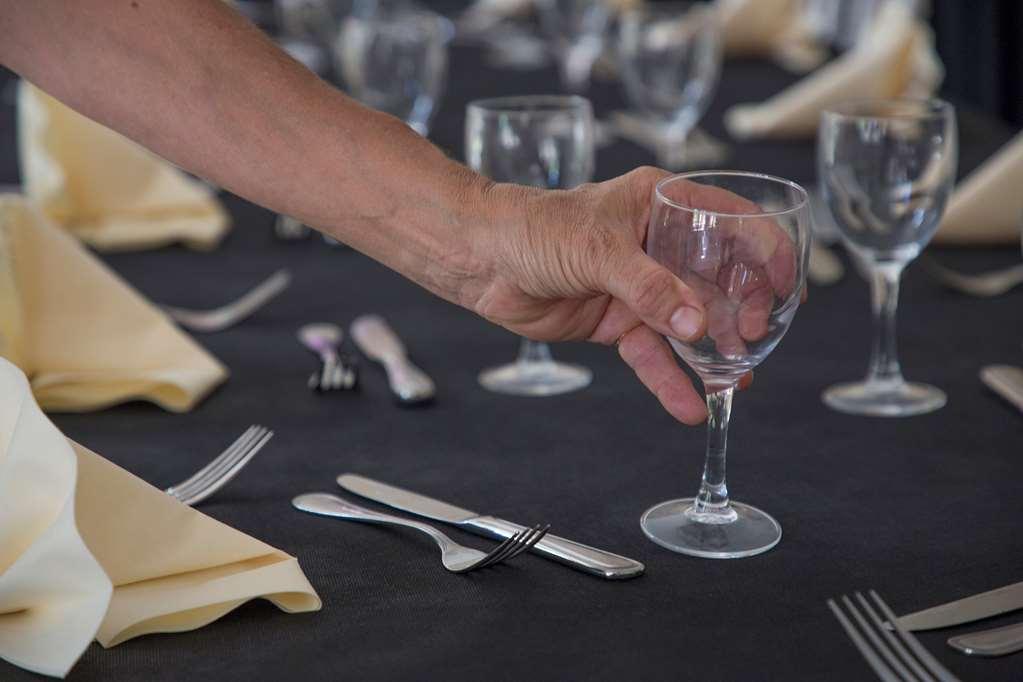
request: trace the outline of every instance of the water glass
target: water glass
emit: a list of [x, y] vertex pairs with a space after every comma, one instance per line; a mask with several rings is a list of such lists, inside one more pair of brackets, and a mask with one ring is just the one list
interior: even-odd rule
[[632, 107], [640, 111], [658, 130], [657, 158], [659, 166], [668, 167], [678, 160], [677, 149], [685, 144], [685, 139], [704, 113], [714, 93], [720, 73], [721, 53], [719, 28], [712, 9], [700, 3], [668, 3], [640, 7], [624, 14], [621, 20], [618, 37], [618, 60], [626, 93]]
[[[471, 168], [496, 181], [553, 189], [568, 189], [589, 181], [593, 175], [595, 156], [593, 114], [589, 100], [576, 96], [523, 96], [473, 101], [467, 107], [465, 138], [467, 163]], [[591, 382], [592, 373], [584, 367], [553, 361], [548, 345], [522, 338], [516, 362], [482, 371], [479, 382], [490, 391], [527, 396], [554, 395], [583, 388]]]
[[593, 66], [603, 50], [606, 30], [610, 19], [610, 8], [605, 0], [537, 0], [541, 27], [550, 42], [558, 63], [563, 86], [570, 92], [582, 94], [588, 87]]
[[660, 503], [647, 511], [640, 522], [644, 533], [654, 542], [673, 551], [706, 558], [737, 558], [759, 554], [775, 546], [781, 538], [781, 527], [774, 518], [754, 507], [730, 500], [725, 475], [726, 443], [734, 389], [741, 377], [761, 363], [782, 339], [794, 318], [804, 288], [811, 236], [811, 216], [807, 192], [793, 182], [771, 176], [741, 172], [691, 172], [667, 178], [656, 185], [647, 235], [647, 252], [699, 295], [707, 315], [705, 336], [691, 342], [668, 339], [674, 351], [701, 377], [705, 390], [709, 415], [705, 467], [697, 496]]
[[454, 34], [452, 23], [436, 13], [404, 6], [381, 8], [374, 12], [353, 14], [345, 21], [334, 47], [338, 70], [343, 74], [352, 95], [367, 106], [397, 116], [422, 135], [426, 135], [445, 86], [448, 64], [448, 45]]
[[918, 255], [937, 230], [955, 178], [958, 151], [956, 121], [952, 106], [940, 100], [902, 100], [861, 101], [835, 107], [822, 113], [819, 131], [817, 158], [822, 194], [838, 227], [844, 244], [869, 272], [874, 323], [874, 339], [868, 373], [863, 381], [832, 386], [823, 393], [824, 403], [839, 411], [852, 414], [895, 417], [921, 414], [937, 410], [946, 404], [946, 395], [934, 386], [905, 382], [897, 356], [895, 326], [900, 276], [906, 265]]

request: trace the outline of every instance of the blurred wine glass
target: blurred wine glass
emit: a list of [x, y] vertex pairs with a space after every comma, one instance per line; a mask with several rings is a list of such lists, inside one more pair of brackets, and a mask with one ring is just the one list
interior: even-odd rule
[[602, 53], [606, 32], [610, 19], [610, 8], [605, 0], [537, 0], [541, 26], [551, 44], [558, 63], [563, 86], [571, 93], [583, 93], [588, 88], [594, 63]]
[[455, 32], [451, 22], [438, 14], [406, 5], [393, 7], [378, 7], [375, 11], [354, 13], [345, 20], [334, 46], [335, 59], [352, 95], [362, 103], [400, 118], [422, 135], [427, 136], [430, 122], [445, 88], [448, 65], [448, 46]]
[[686, 2], [641, 6], [622, 15], [618, 38], [618, 59], [625, 90], [631, 105], [640, 112], [654, 129], [655, 150], [659, 165], [666, 168], [677, 167], [685, 163], [684, 150], [686, 139], [705, 111], [714, 93], [720, 73], [721, 53], [719, 29], [712, 9], [703, 4]]
[[900, 277], [904, 267], [918, 255], [937, 230], [955, 179], [958, 148], [954, 108], [941, 100], [902, 100], [862, 101], [838, 106], [822, 113], [818, 141], [818, 173], [823, 196], [835, 220], [846, 248], [868, 269], [874, 320], [874, 340], [868, 373], [863, 381], [832, 386], [822, 396], [828, 406], [846, 413], [879, 416], [907, 416], [935, 411], [946, 404], [946, 395], [934, 386], [905, 382], [897, 355], [895, 325]]
[[[467, 163], [474, 170], [496, 181], [553, 189], [568, 189], [591, 180], [594, 169], [595, 146], [592, 109], [588, 100], [577, 96], [525, 96], [472, 101], [467, 108], [465, 138]], [[547, 344], [522, 338], [516, 362], [482, 371], [478, 379], [487, 390], [525, 396], [543, 396], [559, 394], [583, 388], [591, 382], [592, 373], [584, 367], [555, 362]]]

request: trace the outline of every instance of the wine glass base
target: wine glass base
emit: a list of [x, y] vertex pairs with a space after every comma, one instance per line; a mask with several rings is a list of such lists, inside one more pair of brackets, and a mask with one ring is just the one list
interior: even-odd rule
[[479, 383], [488, 390], [499, 393], [532, 397], [557, 395], [581, 389], [589, 385], [592, 380], [592, 372], [585, 367], [551, 361], [541, 362], [516, 362], [482, 371], [479, 376]]
[[865, 382], [837, 384], [825, 390], [822, 395], [823, 402], [833, 409], [848, 414], [872, 416], [899, 417], [925, 414], [942, 408], [947, 402], [947, 395], [938, 388], [926, 384], [910, 383], [901, 383], [894, 385]]
[[761, 510], [741, 503], [731, 502], [729, 506], [735, 513], [735, 519], [726, 523], [709, 523], [699, 520], [692, 511], [695, 498], [684, 498], [660, 503], [646, 511], [641, 518], [640, 524], [644, 533], [651, 541], [674, 552], [705, 558], [726, 559], [748, 557], [768, 551], [780, 542], [782, 532], [777, 521]]

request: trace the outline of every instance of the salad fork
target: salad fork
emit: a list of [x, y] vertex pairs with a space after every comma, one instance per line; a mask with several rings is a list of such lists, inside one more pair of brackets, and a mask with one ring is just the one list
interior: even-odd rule
[[337, 496], [324, 493], [308, 493], [294, 498], [292, 503], [295, 508], [310, 513], [372, 523], [389, 524], [408, 527], [421, 531], [433, 539], [442, 552], [442, 563], [447, 570], [454, 573], [465, 573], [509, 560], [529, 549], [542, 539], [550, 527], [538, 525], [512, 535], [487, 553], [460, 545], [445, 534], [428, 524], [370, 510], [351, 503]]
[[168, 488], [164, 492], [186, 505], [193, 506], [206, 499], [225, 485], [239, 473], [258, 452], [273, 437], [274, 432], [262, 426], [252, 425], [233, 443], [218, 456], [188, 479]]

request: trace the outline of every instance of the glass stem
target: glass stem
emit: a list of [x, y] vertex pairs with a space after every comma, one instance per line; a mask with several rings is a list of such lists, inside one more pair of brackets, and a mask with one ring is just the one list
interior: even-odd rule
[[896, 323], [900, 277], [904, 266], [900, 262], [873, 263], [871, 270], [871, 289], [874, 326], [874, 335], [871, 358], [866, 382], [895, 386], [902, 384], [903, 380], [897, 354]]
[[708, 389], [706, 399], [708, 408], [707, 445], [705, 465], [699, 493], [691, 509], [693, 515], [700, 521], [708, 523], [728, 523], [735, 520], [736, 512], [730, 507], [726, 482], [726, 459], [727, 437], [734, 386], [728, 386], [712, 392]]
[[535, 365], [541, 363], [551, 362], [552, 358], [549, 347], [546, 343], [538, 342], [522, 337], [517, 362], [521, 364]]

